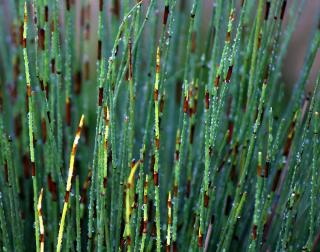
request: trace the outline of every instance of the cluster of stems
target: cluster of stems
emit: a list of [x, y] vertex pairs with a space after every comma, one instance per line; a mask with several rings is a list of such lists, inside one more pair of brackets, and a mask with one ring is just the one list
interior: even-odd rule
[[[292, 37], [306, 1], [268, 0], [221, 0], [209, 1], [193, 0], [98, 0], [1, 0], [0, 8], [0, 251], [158, 251], [318, 251], [320, 247], [319, 189], [320, 141], [320, 71], [316, 72], [316, 81], [310, 75], [320, 48], [320, 27], [314, 24], [299, 76], [295, 83], [287, 83], [283, 77], [283, 66], [291, 63], [284, 60]], [[311, 93], [304, 92], [308, 83], [312, 84]], [[319, 14], [314, 19], [318, 25]]]

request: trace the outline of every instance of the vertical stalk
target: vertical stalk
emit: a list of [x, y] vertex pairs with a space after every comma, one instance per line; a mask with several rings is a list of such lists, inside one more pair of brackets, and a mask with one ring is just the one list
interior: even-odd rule
[[60, 252], [62, 248], [63, 230], [64, 231], [65, 220], [68, 207], [71, 189], [72, 183], [71, 185], [73, 175], [75, 158], [77, 148], [83, 126], [84, 120], [84, 115], [82, 115], [79, 124], [73, 144], [71, 153], [68, 176], [66, 188], [64, 203], [61, 217], [59, 231], [57, 241], [57, 247], [56, 252]]
[[37, 214], [37, 197], [38, 193], [37, 186], [36, 170], [35, 157], [34, 138], [33, 125], [33, 110], [32, 103], [33, 105], [32, 97], [31, 78], [30, 80], [29, 65], [27, 47], [27, 36], [28, 26], [27, 21], [28, 23], [27, 3], [25, 1], [24, 6], [24, 14], [23, 37], [23, 54], [24, 58], [25, 70], [26, 83], [28, 107], [27, 106], [28, 119], [29, 141], [29, 147], [30, 157], [32, 169], [33, 193], [34, 210], [35, 226], [36, 250], [38, 252], [40, 251], [39, 232], [39, 220]]
[[159, 120], [159, 86], [160, 64], [160, 49], [158, 46], [157, 50], [156, 61], [156, 74], [154, 88], [154, 97], [155, 119], [155, 138], [154, 142], [155, 154], [155, 158], [154, 169], [153, 178], [155, 190], [155, 195], [156, 217], [156, 233], [157, 237], [156, 242], [156, 248], [157, 252], [160, 252], [161, 248], [161, 244], [160, 221], [160, 208], [159, 185], [159, 174], [158, 176], [159, 168], [159, 153], [160, 143]]

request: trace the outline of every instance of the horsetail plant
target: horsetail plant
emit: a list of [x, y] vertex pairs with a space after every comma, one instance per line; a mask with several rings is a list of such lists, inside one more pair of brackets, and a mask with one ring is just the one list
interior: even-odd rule
[[317, 66], [320, 43], [319, 10], [315, 16], [309, 41], [300, 73], [295, 83], [288, 81], [283, 66], [294, 64], [285, 60], [292, 42], [307, 1], [291, 0], [212, 0], [208, 1], [192, 0], [109, 0], [92, 1], [88, 0], [2, 0], [0, 6], [0, 251], [168, 251], [320, 251], [319, 189], [320, 141], [319, 95], [320, 72]]

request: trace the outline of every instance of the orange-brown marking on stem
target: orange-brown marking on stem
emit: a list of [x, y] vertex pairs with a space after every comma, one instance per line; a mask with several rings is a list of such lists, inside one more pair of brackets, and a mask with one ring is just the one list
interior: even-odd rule
[[232, 204], [232, 199], [230, 195], [228, 195], [226, 199], [224, 211], [225, 216], [228, 216], [231, 210]]
[[20, 40], [19, 38], [20, 44], [23, 48], [26, 48], [26, 42], [24, 38], [23, 39], [24, 27], [23, 23], [22, 23], [19, 28], [19, 34]]
[[102, 12], [103, 10], [103, 0], [99, 0], [99, 11]]
[[194, 138], [195, 126], [196, 125], [192, 124], [190, 130], [190, 143], [192, 146]]
[[205, 192], [204, 197], [204, 207], [207, 208], [209, 203], [209, 196], [207, 192]]
[[99, 87], [98, 101], [98, 105], [101, 106], [102, 106], [103, 100], [103, 87]]
[[80, 94], [82, 86], [82, 72], [79, 70], [75, 73], [74, 78], [74, 88], [75, 94]]
[[219, 85], [220, 79], [220, 75], [218, 75], [215, 80], [214, 85], [216, 87], [220, 86]]
[[29, 154], [27, 153], [25, 154], [24, 154], [22, 158], [23, 166], [23, 173], [25, 178], [29, 178], [30, 174], [30, 161]]
[[153, 94], [154, 98], [154, 101], [158, 101], [158, 95], [159, 97], [158, 89], [155, 89], [154, 92], [154, 96]]
[[175, 241], [172, 242], [173, 252], [177, 252], [178, 251], [177, 248], [177, 242]]
[[270, 161], [266, 161], [266, 162], [264, 170], [263, 177], [267, 178], [269, 176], [270, 166]]
[[38, 46], [41, 50], [45, 50], [45, 31], [42, 27], [40, 30], [39, 28], [38, 35]]
[[233, 65], [232, 65], [228, 67], [227, 75], [225, 81], [227, 83], [229, 83], [231, 78], [233, 69]]
[[260, 178], [262, 175], [262, 169], [261, 165], [258, 165], [257, 168], [257, 174]]
[[32, 177], [34, 177], [36, 173], [36, 169], [35, 162], [31, 162], [31, 169], [32, 173], [31, 171]]
[[42, 79], [39, 80], [41, 91], [45, 91], [44, 82]]
[[100, 40], [98, 40], [97, 54], [97, 58], [100, 62], [101, 58], [102, 45], [102, 41]]
[[262, 47], [261, 46], [262, 35], [260, 31], [258, 38], [258, 48]]
[[81, 6], [80, 15], [80, 27], [83, 28], [85, 23], [85, 7], [83, 6]]
[[70, 195], [70, 191], [66, 191], [64, 201], [66, 203], [70, 202], [69, 201]]
[[205, 93], [205, 107], [207, 111], [209, 108], [209, 101], [210, 103], [209, 93], [207, 90]]
[[256, 240], [257, 238], [257, 225], [253, 225], [252, 232], [252, 236], [253, 240]]
[[46, 123], [45, 118], [42, 118], [41, 122], [42, 134], [42, 139], [43, 143], [46, 143], [47, 133]]
[[106, 188], [107, 186], [107, 177], [104, 177], [103, 180], [103, 187]]
[[173, 191], [174, 197], [177, 197], [178, 193], [178, 187], [176, 183], [173, 188]]
[[164, 102], [165, 104], [164, 97], [165, 96], [161, 96], [159, 107], [160, 114], [161, 112], [162, 114], [164, 107]]
[[274, 178], [272, 185], [272, 191], [275, 192], [277, 188], [280, 178], [281, 174], [281, 170], [279, 169], [278, 169]]
[[292, 142], [292, 140], [294, 136], [295, 131], [296, 115], [290, 125], [289, 131], [283, 154], [286, 157], [288, 157]]
[[48, 188], [49, 191], [52, 195], [52, 200], [55, 201], [57, 200], [57, 189], [56, 182], [54, 182], [52, 178], [51, 173], [49, 173], [47, 178]]
[[31, 87], [30, 83], [27, 83], [27, 97], [31, 97]]
[[227, 44], [228, 43], [229, 43], [231, 39], [231, 32], [229, 31], [227, 31], [225, 40]]
[[89, 80], [90, 76], [90, 64], [89, 60], [86, 60], [84, 64], [84, 78], [85, 80]]
[[159, 150], [160, 146], [160, 141], [158, 137], [156, 137], [155, 140], [155, 145], [158, 150]]
[[157, 61], [156, 68], [156, 73], [160, 73], [160, 63], [159, 65]]
[[265, 16], [264, 19], [267, 20], [269, 16], [270, 6], [271, 5], [270, 1], [267, 1], [266, 4], [265, 12]]
[[48, 5], [45, 5], [44, 9], [45, 17], [45, 22], [48, 22], [49, 16], [49, 12]]
[[159, 186], [158, 175], [158, 173], [156, 172], [153, 173], [154, 186]]
[[69, 96], [68, 98], [67, 96], [65, 105], [66, 113], [66, 122], [67, 126], [70, 126], [71, 124], [71, 102]]
[[179, 159], [180, 154], [179, 150], [176, 150], [175, 153], [175, 160], [178, 161]]
[[184, 113], [188, 113], [189, 103], [188, 99], [185, 95], [184, 100], [183, 109]]
[[112, 10], [113, 14], [117, 16], [119, 19], [120, 13], [120, 0], [114, 0], [113, 2], [113, 6]]
[[71, 5], [70, 0], [66, 0], [66, 10], [69, 11], [70, 11], [70, 7]]
[[285, 13], [287, 2], [288, 1], [284, 0], [281, 7], [280, 18], [280, 20], [283, 20]]
[[203, 247], [203, 236], [200, 230], [199, 229], [198, 240], [198, 247], [201, 248]]
[[56, 72], [55, 63], [55, 58], [54, 58], [52, 59], [51, 60], [51, 72], [54, 73]]
[[163, 25], [166, 25], [167, 23], [169, 12], [169, 5], [166, 5], [164, 10], [163, 19]]
[[5, 160], [4, 165], [4, 172], [5, 176], [5, 180], [8, 184], [8, 164], [7, 160]]
[[191, 51], [193, 54], [196, 50], [196, 35], [197, 35], [196, 31], [193, 31], [191, 37], [191, 43], [192, 41], [191, 46]]

